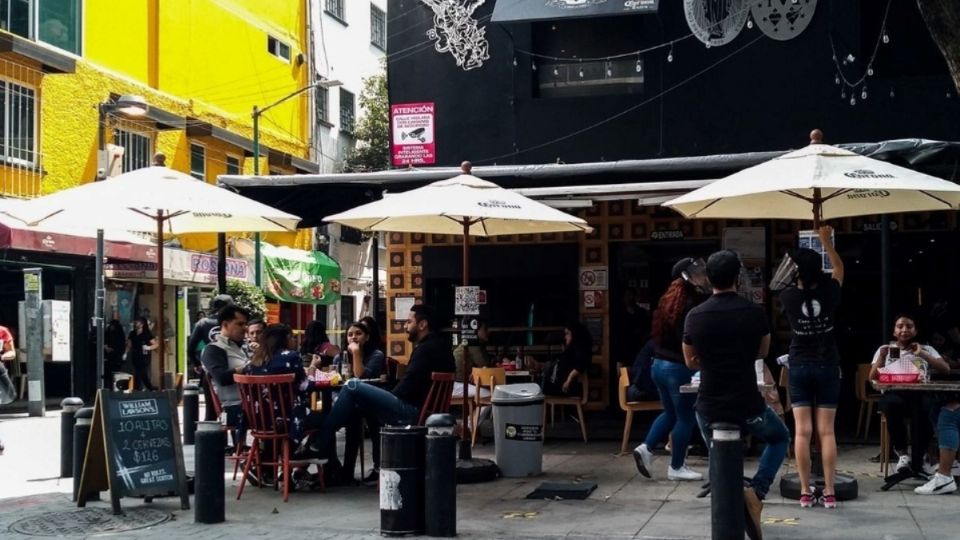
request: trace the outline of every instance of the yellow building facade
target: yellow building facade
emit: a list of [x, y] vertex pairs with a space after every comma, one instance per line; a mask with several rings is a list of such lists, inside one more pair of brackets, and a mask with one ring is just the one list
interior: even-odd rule
[[[0, 118], [0, 190], [5, 196], [32, 197], [95, 180], [101, 170], [110, 175], [151, 164], [154, 153], [164, 153], [168, 166], [213, 183], [220, 174], [254, 172], [252, 110], [275, 102], [312, 83], [308, 60], [308, 1], [266, 2], [259, 0], [141, 0], [123, 3], [76, 0], [31, 0], [23, 13], [0, 13], [0, 48]], [[316, 172], [310, 158], [310, 97], [308, 91], [275, 107], [260, 117], [260, 173]], [[126, 94], [142, 95], [150, 107], [146, 115], [130, 119], [110, 110], [101, 115], [98, 106]], [[187, 249], [214, 250], [214, 235], [186, 235], [180, 240]], [[266, 238], [269, 242], [309, 248], [310, 234]], [[99, 150], [100, 128], [104, 137], [104, 151]]]

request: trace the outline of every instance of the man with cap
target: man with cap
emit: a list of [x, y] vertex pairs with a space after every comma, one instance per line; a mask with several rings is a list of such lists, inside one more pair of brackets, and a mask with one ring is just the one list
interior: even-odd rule
[[222, 308], [233, 304], [232, 296], [225, 294], [219, 294], [210, 301], [209, 308], [209, 315], [197, 322], [189, 338], [187, 350], [189, 362], [195, 374], [200, 377], [200, 383], [204, 390], [205, 402], [205, 414], [204, 419], [208, 421], [217, 420], [215, 411], [213, 411], [211, 391], [205, 381], [203, 368], [201, 362], [201, 353], [208, 344], [214, 341], [219, 332], [218, 313]]
[[683, 352], [686, 364], [691, 369], [700, 370], [701, 380], [695, 408], [698, 423], [708, 447], [712, 436], [711, 424], [721, 422], [734, 424], [766, 444], [756, 473], [744, 491], [745, 515], [748, 536], [753, 539], [761, 538], [760, 523], [762, 503], [785, 457], [790, 438], [788, 430], [776, 412], [768, 406], [758, 389], [755, 360], [765, 358], [769, 352], [770, 333], [766, 315], [760, 307], [738, 295], [736, 288], [742, 265], [738, 255], [731, 250], [722, 250], [711, 255], [706, 263], [706, 274], [712, 286], [712, 296], [689, 312], [684, 325]]

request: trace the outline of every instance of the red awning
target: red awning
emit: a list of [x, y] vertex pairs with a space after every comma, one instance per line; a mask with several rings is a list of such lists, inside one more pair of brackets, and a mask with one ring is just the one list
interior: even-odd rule
[[[0, 249], [13, 249], [54, 253], [60, 253], [94, 257], [96, 253], [96, 236], [78, 236], [39, 228], [19, 227], [12, 223], [0, 221]], [[108, 233], [105, 243], [106, 258], [145, 262], [156, 262], [156, 248], [146, 240], [120, 241], [109, 238], [116, 235]]]

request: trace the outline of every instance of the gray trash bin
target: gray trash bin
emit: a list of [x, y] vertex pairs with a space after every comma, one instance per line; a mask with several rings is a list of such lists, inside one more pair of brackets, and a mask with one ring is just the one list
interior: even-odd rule
[[531, 383], [522, 384], [500, 385], [495, 387], [492, 399], [497, 464], [503, 477], [524, 477], [538, 475], [542, 472], [543, 427], [543, 417], [544, 397], [539, 385]]

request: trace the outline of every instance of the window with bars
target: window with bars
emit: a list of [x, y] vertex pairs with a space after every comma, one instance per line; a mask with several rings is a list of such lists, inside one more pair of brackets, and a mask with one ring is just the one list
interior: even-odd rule
[[355, 98], [354, 94], [341, 88], [340, 91], [340, 130], [352, 134], [355, 128]]
[[124, 151], [122, 161], [122, 172], [128, 172], [150, 166], [152, 157], [152, 138], [148, 135], [122, 129], [116, 129], [114, 132], [114, 144], [123, 147]]
[[345, 11], [345, 0], [326, 0], [326, 4], [325, 11], [332, 16], [341, 22], [346, 22]]
[[226, 160], [226, 174], [233, 175], [241, 174], [241, 170], [240, 159], [237, 157], [227, 155]]
[[36, 146], [36, 113], [35, 90], [19, 84], [8, 81], [0, 80], [0, 138], [0, 153], [5, 162], [12, 163], [33, 165], [37, 163]]
[[329, 125], [329, 92], [328, 88], [317, 86], [315, 95], [316, 117], [317, 123], [323, 125]]
[[201, 145], [192, 143], [190, 146], [190, 175], [200, 180], [205, 180], [205, 148]]
[[386, 51], [386, 13], [371, 3], [370, 10], [371, 43], [380, 49]]

